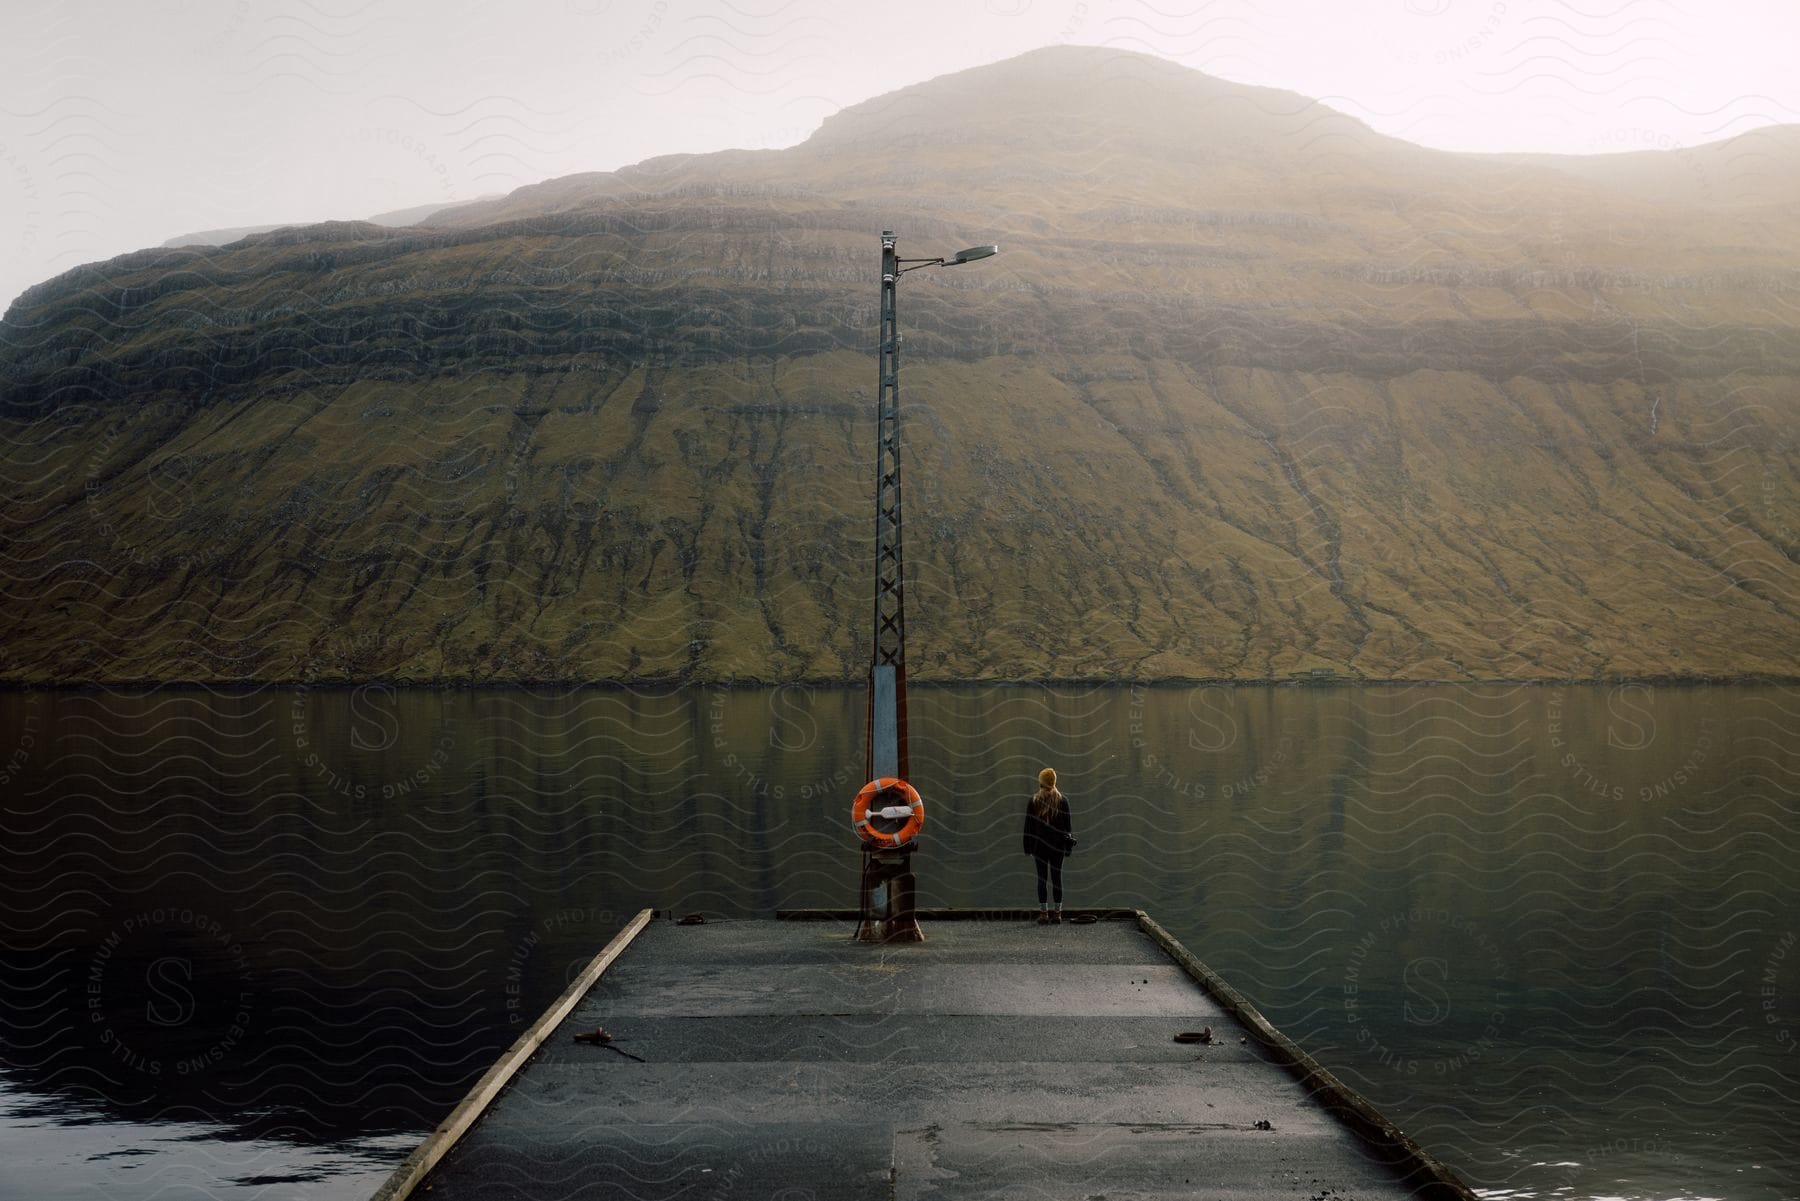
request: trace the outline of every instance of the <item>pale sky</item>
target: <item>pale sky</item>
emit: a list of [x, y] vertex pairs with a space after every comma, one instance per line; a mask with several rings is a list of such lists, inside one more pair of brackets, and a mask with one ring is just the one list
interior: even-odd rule
[[0, 308], [29, 285], [71, 268], [202, 229], [363, 217], [413, 205], [471, 198], [574, 172], [613, 169], [656, 154], [793, 145], [837, 109], [907, 84], [1057, 43], [1082, 43], [1146, 51], [1228, 79], [1291, 90], [1320, 99], [1394, 136], [1445, 149], [1589, 153], [1697, 144], [1800, 118], [1800, 3], [1795, 0], [952, 0], [531, 0], [506, 4], [453, 0], [0, 0]]

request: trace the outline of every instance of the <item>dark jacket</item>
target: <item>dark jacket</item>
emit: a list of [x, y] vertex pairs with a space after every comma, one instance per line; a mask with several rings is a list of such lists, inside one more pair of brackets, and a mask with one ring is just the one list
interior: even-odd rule
[[1075, 844], [1068, 798], [1065, 794], [1052, 821], [1046, 822], [1034, 816], [1029, 798], [1027, 803], [1023, 834], [1023, 849], [1025, 853], [1041, 858], [1059, 861], [1071, 852]]

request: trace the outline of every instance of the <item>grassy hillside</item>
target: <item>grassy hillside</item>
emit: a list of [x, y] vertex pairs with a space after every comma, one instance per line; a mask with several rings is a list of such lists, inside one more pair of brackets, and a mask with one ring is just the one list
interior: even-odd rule
[[910, 672], [917, 678], [1276, 678], [1311, 670], [1394, 679], [1795, 673], [1800, 215], [1763, 194], [1790, 137], [1764, 135], [1753, 157], [1704, 148], [1618, 166], [1434, 153], [1383, 138], [1298, 96], [1226, 84], [1137, 55], [1062, 48], [921, 85], [843, 112], [794, 150], [666, 159], [455, 208], [404, 231], [357, 223], [277, 231], [221, 248], [149, 251], [71, 273], [28, 292], [0, 324], [0, 485], [6, 500], [0, 676], [13, 681], [387, 678], [423, 681], [855, 679], [867, 661], [877, 232], [897, 228], [907, 255], [999, 240], [1002, 257], [902, 283]]

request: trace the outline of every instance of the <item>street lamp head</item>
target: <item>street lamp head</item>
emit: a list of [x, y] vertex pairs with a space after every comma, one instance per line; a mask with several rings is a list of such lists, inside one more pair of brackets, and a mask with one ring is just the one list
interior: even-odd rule
[[947, 265], [957, 265], [991, 256], [997, 253], [999, 248], [994, 244], [987, 244], [968, 248], [958, 251], [947, 261]]

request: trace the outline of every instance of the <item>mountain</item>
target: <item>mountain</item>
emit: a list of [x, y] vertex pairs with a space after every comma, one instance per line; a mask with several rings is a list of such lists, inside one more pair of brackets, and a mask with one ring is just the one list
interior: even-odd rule
[[391, 229], [360, 221], [271, 231], [223, 247], [149, 250], [72, 271], [27, 291], [0, 322], [7, 570], [0, 678], [48, 680], [857, 680], [866, 662], [871, 604], [874, 353], [880, 230], [896, 229], [908, 257], [998, 241], [1000, 257], [907, 275], [900, 286], [910, 673], [916, 679], [1606, 678], [1796, 675], [1795, 417], [1800, 391], [1800, 213], [1781, 190], [1800, 164], [1794, 130], [1757, 131], [1719, 146], [1594, 160], [1440, 153], [1397, 141], [1299, 95], [1224, 82], [1144, 55], [1065, 46], [931, 81], [843, 110], [793, 149], [658, 158], [618, 171], [557, 179]]

